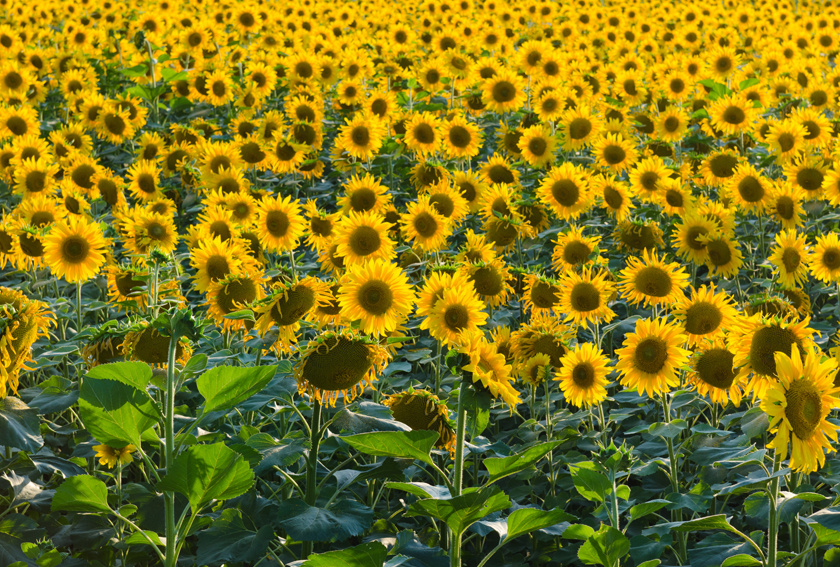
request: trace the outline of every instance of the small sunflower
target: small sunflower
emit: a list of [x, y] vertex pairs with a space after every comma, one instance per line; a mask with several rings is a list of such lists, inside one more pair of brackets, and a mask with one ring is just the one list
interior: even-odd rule
[[439, 125], [439, 135], [441, 139], [444, 150], [450, 158], [458, 159], [471, 158], [477, 156], [481, 148], [483, 141], [483, 135], [477, 124], [468, 121], [462, 114], [457, 114]]
[[299, 241], [303, 236], [306, 224], [298, 203], [290, 196], [284, 197], [280, 196], [274, 197], [264, 196], [257, 207], [256, 227], [261, 243], [266, 250], [282, 252], [297, 248]]
[[489, 111], [501, 113], [518, 110], [525, 103], [527, 96], [524, 83], [520, 77], [512, 71], [500, 70], [497, 74], [485, 81], [482, 91], [482, 99]]
[[544, 125], [534, 125], [523, 130], [518, 142], [522, 158], [532, 166], [539, 168], [544, 167], [554, 161], [554, 154], [557, 144], [557, 140]]
[[726, 341], [721, 337], [714, 340], [704, 339], [700, 348], [693, 353], [689, 362], [691, 369], [688, 375], [688, 380], [700, 395], [708, 397], [712, 402], [725, 407], [730, 400], [736, 409], [740, 404], [743, 396], [743, 377], [739, 375], [734, 365], [735, 353], [726, 345]]
[[737, 243], [731, 236], [727, 236], [724, 232], [718, 229], [707, 235], [698, 236], [697, 240], [704, 244], [707, 256], [705, 262], [709, 270], [710, 275], [721, 275], [728, 278], [735, 277], [743, 263], [743, 257]]
[[678, 255], [698, 265], [704, 263], [708, 257], [708, 251], [705, 244], [699, 237], [710, 235], [717, 231], [717, 227], [714, 222], [703, 216], [696, 213], [688, 213], [676, 226], [671, 238], [672, 244], [675, 248]]
[[562, 132], [564, 141], [563, 148], [568, 151], [577, 150], [589, 145], [593, 139], [599, 134], [601, 127], [601, 119], [593, 112], [591, 107], [581, 104], [564, 112], [559, 121], [560, 131]]
[[680, 328], [662, 320], [639, 319], [636, 323], [635, 331], [627, 335], [623, 347], [617, 351], [618, 359], [616, 367], [620, 374], [620, 383], [626, 387], [637, 390], [640, 394], [644, 392], [649, 396], [662, 395], [679, 384], [678, 370], [687, 363], [689, 352], [681, 347], [687, 341]]
[[379, 120], [360, 113], [358, 113], [353, 119], [346, 119], [346, 123], [339, 132], [339, 142], [342, 148], [351, 156], [361, 160], [371, 159], [378, 153], [386, 134], [385, 128]]
[[484, 311], [484, 303], [480, 301], [472, 286], [466, 285], [454, 286], [443, 289], [440, 298], [436, 300], [430, 314], [420, 325], [420, 329], [428, 329], [431, 335], [445, 345], [452, 345], [463, 343], [468, 335], [480, 332], [479, 328], [484, 325], [487, 319], [487, 315]]
[[551, 169], [549, 173], [543, 180], [537, 190], [540, 200], [552, 209], [557, 216], [565, 220], [574, 220], [590, 208], [592, 201], [587, 175], [584, 170], [567, 161], [559, 166]]
[[125, 446], [121, 448], [114, 448], [104, 444], [101, 444], [93, 447], [96, 453], [94, 458], [99, 460], [100, 466], [106, 466], [110, 469], [118, 464], [123, 465], [129, 464], [133, 461], [132, 453], [136, 452], [137, 448], [131, 444]]
[[344, 185], [344, 194], [338, 199], [337, 204], [345, 214], [349, 211], [360, 212], [384, 212], [391, 202], [391, 197], [387, 194], [388, 188], [372, 175], [366, 173], [362, 176], [352, 175]]
[[566, 353], [561, 360], [561, 367], [557, 372], [554, 379], [560, 382], [559, 386], [569, 403], [579, 408], [587, 408], [598, 404], [605, 400], [607, 395], [606, 387], [609, 382], [607, 379], [609, 360], [597, 346], [589, 343], [584, 343], [577, 345]]

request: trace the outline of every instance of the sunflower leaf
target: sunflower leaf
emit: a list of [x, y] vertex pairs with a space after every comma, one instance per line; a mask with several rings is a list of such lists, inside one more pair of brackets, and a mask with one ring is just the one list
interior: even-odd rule
[[107, 488], [104, 482], [90, 475], [80, 475], [66, 479], [57, 489], [52, 500], [51, 507], [53, 511], [94, 512], [111, 512], [107, 502]]
[[417, 430], [415, 431], [390, 431], [365, 433], [341, 437], [342, 440], [350, 445], [355, 449], [369, 455], [376, 456], [416, 459], [428, 464], [434, 464], [429, 453], [440, 435], [434, 431]]
[[141, 443], [141, 435], [161, 419], [160, 411], [146, 391], [113, 379], [99, 379], [89, 376], [83, 381], [79, 401], [80, 417], [89, 433], [100, 442], [114, 448], [119, 448], [132, 444], [139, 447]]
[[455, 534], [463, 534], [469, 526], [490, 514], [509, 508], [511, 503], [508, 497], [496, 486], [487, 486], [451, 499], [425, 499], [419, 500], [411, 505], [405, 516], [429, 516], [444, 521]]
[[205, 415], [217, 410], [227, 410], [255, 395], [267, 385], [276, 373], [277, 366], [242, 367], [220, 366], [203, 373], [196, 381], [197, 388], [205, 399], [205, 403], [201, 414]]
[[488, 458], [484, 460], [484, 464], [490, 474], [488, 484], [492, 483], [500, 479], [530, 468], [555, 448], [563, 442], [561, 441], [554, 441], [537, 445], [530, 447], [523, 451], [512, 456], [496, 458]]
[[39, 430], [40, 423], [36, 410], [29, 407], [22, 401], [12, 396], [8, 396], [0, 401], [0, 444], [24, 450], [30, 452], [36, 452], [44, 443]]

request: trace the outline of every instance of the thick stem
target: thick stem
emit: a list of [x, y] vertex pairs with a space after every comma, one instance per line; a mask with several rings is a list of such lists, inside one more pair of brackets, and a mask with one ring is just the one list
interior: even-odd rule
[[[165, 433], [164, 438], [165, 465], [167, 470], [171, 467], [174, 461], [175, 445], [174, 422], [176, 385], [175, 370], [177, 346], [180, 338], [174, 328], [169, 343], [166, 389]], [[175, 496], [173, 491], [164, 491], [165, 503], [166, 567], [174, 567], [177, 563], [177, 550], [176, 546], [177, 532], [177, 526], [175, 518]]]
[[[317, 499], [317, 480], [316, 476], [318, 459], [318, 449], [320, 441], [321, 429], [321, 418], [322, 408], [321, 404], [317, 399], [313, 399], [312, 418], [310, 428], [310, 449], [307, 461], [305, 501], [308, 505], [313, 506]], [[301, 559], [305, 559], [312, 554], [313, 548], [313, 542], [303, 542], [302, 548]]]
[[82, 303], [81, 299], [82, 297], [81, 290], [82, 292], [83, 281], [76, 282], [76, 303], [77, 325], [77, 334], [81, 333], [82, 329], [83, 320], [82, 309]]
[[[669, 457], [669, 478], [671, 483], [672, 491], [678, 495], [680, 491], [678, 475], [678, 460], [674, 448], [673, 439], [669, 436], [665, 439]], [[680, 564], [685, 564], [687, 560], [687, 534], [683, 533], [676, 533], [678, 553]], [[667, 399], [667, 393], [662, 392], [661, 397], [665, 423], [670, 425], [670, 408]], [[672, 511], [672, 521], [677, 522], [682, 521], [682, 512], [679, 508]]]
[[[453, 497], [460, 496], [462, 491], [465, 432], [466, 410], [464, 400], [468, 386], [466, 380], [462, 377], [458, 401], [456, 425], [456, 440], [451, 493]], [[462, 534], [457, 534], [450, 532], [449, 553], [450, 551], [450, 567], [460, 567], [461, 563], [461, 540]]]
[[[767, 567], [777, 567], [777, 555], [778, 533], [779, 522], [777, 506], [779, 491], [779, 476], [774, 476], [771, 480], [770, 487], [769, 502], [768, 535]], [[777, 475], [781, 467], [781, 460], [778, 451], [774, 451], [773, 475]]]

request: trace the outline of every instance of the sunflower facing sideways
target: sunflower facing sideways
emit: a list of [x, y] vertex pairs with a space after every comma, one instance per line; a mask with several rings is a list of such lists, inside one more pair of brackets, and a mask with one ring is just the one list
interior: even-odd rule
[[47, 311], [47, 305], [39, 301], [31, 300], [21, 292], [0, 286], [0, 348], [0, 401], [10, 393], [17, 393], [20, 371], [26, 369], [26, 362], [31, 360], [31, 347], [40, 336], [48, 337], [48, 329], [53, 323], [52, 314]]
[[559, 386], [565, 398], [573, 405], [579, 408], [587, 408], [601, 403], [607, 396], [606, 386], [609, 382], [606, 378], [609, 372], [608, 367], [610, 361], [597, 346], [590, 343], [585, 343], [577, 345], [566, 353], [561, 360], [561, 367], [557, 372], [554, 379], [560, 382]]
[[500, 398], [513, 410], [519, 402], [519, 394], [512, 385], [511, 366], [506, 363], [504, 355], [498, 352], [496, 345], [487, 341], [480, 333], [467, 335], [468, 339], [458, 350], [469, 357], [469, 362], [462, 367], [463, 371], [471, 373], [473, 384], [486, 390], [495, 398]]
[[330, 290], [330, 284], [310, 276], [295, 282], [273, 284], [266, 298], [255, 303], [253, 308], [256, 321], [255, 328], [262, 336], [275, 327], [278, 337], [274, 348], [281, 353], [288, 353], [297, 341], [297, 332], [300, 328], [300, 321], [309, 316], [317, 307], [328, 307], [334, 298]]
[[838, 426], [827, 420], [829, 413], [840, 406], [840, 399], [836, 396], [840, 390], [835, 385], [835, 376], [838, 365], [834, 359], [824, 358], [819, 349], [808, 349], [804, 356], [796, 348], [789, 356], [780, 352], [775, 354], [775, 364], [778, 370], [778, 381], [769, 388], [760, 406], [770, 419], [769, 430], [777, 435], [766, 445], [776, 450], [783, 461], [790, 453], [790, 467], [796, 472], [813, 473], [825, 464], [825, 451], [832, 452], [837, 439]]
[[616, 369], [621, 373], [620, 380], [621, 384], [628, 388], [634, 389], [651, 397], [664, 394], [679, 384], [678, 370], [686, 364], [690, 353], [681, 347], [687, 340], [680, 328], [663, 320], [638, 319], [634, 331], [626, 336], [624, 346], [616, 351], [618, 358]]
[[415, 297], [406, 275], [399, 267], [382, 260], [372, 260], [348, 266], [341, 280], [338, 298], [343, 318], [347, 321], [359, 321], [362, 331], [378, 337], [397, 329], [413, 309]]
[[230, 319], [225, 316], [237, 311], [246, 309], [254, 302], [263, 298], [264, 292], [260, 275], [244, 273], [242, 274], [229, 274], [220, 280], [212, 281], [207, 291], [206, 303], [210, 317], [220, 326], [227, 331], [246, 330], [250, 328], [246, 319]]
[[413, 430], [428, 430], [438, 432], [439, 437], [435, 444], [437, 448], [445, 449], [453, 453], [455, 444], [455, 436], [454, 431], [448, 420], [449, 412], [445, 403], [441, 402], [435, 395], [428, 391], [409, 389], [409, 390], [390, 395], [382, 402], [389, 407], [395, 420], [407, 425]]

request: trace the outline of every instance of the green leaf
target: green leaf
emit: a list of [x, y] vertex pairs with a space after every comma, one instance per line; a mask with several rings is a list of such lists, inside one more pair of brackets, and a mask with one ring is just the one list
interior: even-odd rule
[[245, 493], [254, 482], [254, 474], [242, 456], [222, 443], [209, 445], [198, 445], [192, 446], [178, 456], [164, 478], [156, 485], [159, 491], [176, 491], [187, 496], [193, 511], [197, 511], [212, 500], [223, 500], [237, 497]]
[[204, 414], [223, 409], [227, 410], [246, 400], [264, 388], [275, 374], [277, 366], [243, 367], [220, 366], [203, 373], [196, 381], [197, 388], [205, 399], [205, 403], [202, 412]]
[[[471, 439], [476, 437], [482, 434], [489, 424], [490, 418], [490, 408], [492, 404], [492, 397], [488, 391], [476, 391], [475, 388], [461, 389], [461, 393], [465, 396], [463, 402], [466, 409], [466, 431]], [[457, 350], [451, 350], [446, 354], [453, 353], [457, 353]]]
[[382, 567], [387, 556], [387, 550], [384, 545], [378, 542], [370, 542], [353, 547], [338, 551], [332, 551], [320, 554], [311, 555], [300, 567]]
[[21, 400], [12, 396], [7, 396], [0, 401], [0, 445], [17, 448], [29, 452], [36, 452], [44, 443], [40, 433], [40, 421], [38, 417], [37, 410], [30, 408]]
[[661, 560], [657, 559], [651, 559], [653, 560], [644, 561], [644, 562], [637, 565], [637, 567], [657, 567], [661, 564]]
[[410, 506], [406, 516], [430, 516], [444, 521], [455, 534], [462, 534], [472, 524], [490, 514], [510, 507], [511, 503], [507, 496], [497, 486], [492, 485], [449, 499], [425, 499], [417, 501]]
[[483, 461], [490, 475], [488, 484], [492, 483], [502, 478], [530, 468], [563, 441], [554, 441], [533, 446], [513, 456], [497, 458], [488, 458]]
[[630, 517], [632, 521], [651, 514], [672, 503], [670, 501], [662, 499], [655, 499], [634, 506], [630, 508]]
[[111, 512], [107, 502], [107, 488], [104, 482], [89, 475], [80, 475], [66, 479], [57, 489], [52, 499], [51, 508], [54, 511], [91, 512]]
[[428, 464], [433, 464], [430, 453], [439, 436], [438, 432], [421, 430], [407, 431], [372, 432], [340, 437], [341, 439], [355, 449], [368, 455], [401, 458], [406, 458], [419, 460]]
[[572, 524], [565, 529], [562, 536], [567, 539], [586, 540], [590, 537], [595, 534], [595, 530], [590, 526], [583, 524]]
[[237, 509], [229, 508], [222, 511], [221, 515], [212, 524], [209, 528], [198, 533], [198, 541], [196, 561], [200, 565], [207, 565], [213, 563], [233, 562], [253, 564], [263, 555], [274, 535], [272, 527], [268, 524], [261, 526], [258, 531], [249, 530], [243, 522], [241, 512]]
[[609, 479], [600, 471], [595, 463], [587, 461], [570, 465], [574, 486], [583, 497], [591, 501], [599, 502], [603, 502], [612, 490], [612, 485]]
[[[127, 545], [151, 545], [148, 539], [138, 532], [134, 532], [129, 537], [124, 540]], [[164, 547], [165, 545], [161, 540], [158, 534], [149, 530], [143, 530], [143, 533], [157, 546]]]
[[761, 561], [751, 555], [745, 554], [738, 554], [724, 560], [720, 567], [750, 567], [758, 565], [762, 565]]
[[676, 419], [668, 423], [655, 423], [650, 426], [649, 431], [650, 434], [656, 435], [665, 439], [673, 439], [677, 437], [687, 428], [686, 420]]
[[655, 530], [660, 532], [667, 530], [678, 532], [685, 532], [705, 530], [725, 530], [734, 533], [738, 533], [736, 529], [730, 524], [727, 518], [723, 513], [718, 515], [709, 516], [681, 522], [673, 522], [660, 524], [643, 532], [644, 534], [653, 533], [651, 530]]
[[112, 379], [99, 379], [88, 377], [82, 383], [79, 402], [80, 416], [86, 428], [99, 442], [115, 448], [122, 448], [129, 444], [141, 446], [141, 435], [161, 419], [160, 412], [146, 391]]
[[521, 508], [511, 513], [507, 518], [507, 533], [505, 537], [505, 542], [519, 536], [552, 526], [561, 522], [570, 522], [575, 520], [575, 517], [558, 508], [548, 511], [532, 508]]
[[427, 498], [448, 499], [452, 497], [448, 488], [444, 486], [440, 486], [430, 485], [426, 483], [418, 482], [405, 483], [403, 482], [389, 482], [386, 487], [405, 491], [421, 498]]
[[371, 526], [373, 519], [373, 511], [356, 500], [342, 500], [335, 503], [326, 508], [311, 506], [299, 498], [295, 498], [281, 502], [278, 512], [280, 519], [278, 523], [291, 537], [298, 541], [310, 541], [325, 542], [340, 541], [363, 534]]
[[86, 373], [85, 377], [101, 380], [113, 380], [133, 387], [139, 390], [145, 391], [153, 375], [150, 367], [147, 363], [132, 361], [130, 362], [121, 362], [99, 365], [94, 367]]
[[628, 554], [630, 550], [630, 541], [623, 533], [610, 526], [602, 524], [598, 531], [587, 539], [578, 552], [578, 557], [583, 563], [593, 565], [603, 565], [607, 567], [618, 565], [621, 558]]

